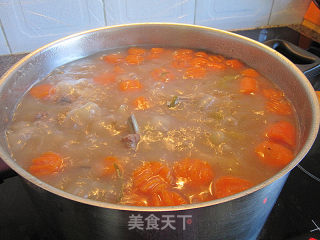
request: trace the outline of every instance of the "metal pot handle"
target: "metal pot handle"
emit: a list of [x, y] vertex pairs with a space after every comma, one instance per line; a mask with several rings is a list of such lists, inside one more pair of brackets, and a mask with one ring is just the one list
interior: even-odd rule
[[286, 57], [296, 65], [306, 76], [311, 82], [312, 86], [316, 83], [312, 82], [312, 77], [319, 75], [320, 73], [320, 58], [317, 56], [289, 42], [284, 40], [275, 39], [273, 40], [269, 40], [264, 42], [264, 44], [274, 49], [285, 56]]

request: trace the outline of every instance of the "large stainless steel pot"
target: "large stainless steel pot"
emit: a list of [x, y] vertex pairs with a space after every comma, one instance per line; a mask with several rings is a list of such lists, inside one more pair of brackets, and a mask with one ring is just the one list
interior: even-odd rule
[[[318, 131], [319, 119], [319, 108], [316, 96], [311, 85], [301, 71], [292, 63], [274, 50], [262, 44], [238, 35], [215, 29], [197, 26], [176, 24], [148, 23], [117, 26], [95, 29], [58, 40], [35, 51], [24, 58], [8, 71], [1, 79], [0, 94], [1, 103], [0, 116], [0, 151], [2, 159], [25, 180], [27, 188], [35, 204], [55, 235], [60, 239], [201, 239], [230, 240], [241, 239], [245, 240], [256, 239], [282, 188], [289, 173], [306, 154], [312, 145]], [[17, 103], [30, 86], [45, 76], [56, 67], [71, 61], [93, 54], [102, 50], [125, 47], [130, 45], [155, 45], [159, 46], [193, 48], [203, 49], [227, 56], [238, 58], [270, 78], [281, 87], [296, 108], [301, 131], [299, 139], [299, 152], [294, 160], [278, 173], [266, 181], [250, 189], [235, 195], [213, 201], [183, 206], [163, 207], [147, 207], [124, 206], [84, 199], [51, 187], [33, 176], [20, 167], [11, 156], [6, 143], [5, 130]], [[150, 230], [150, 220], [153, 216], [157, 217], [154, 227], [159, 226], [159, 230]], [[169, 226], [165, 227], [166, 219], [172, 220], [171, 224], [174, 230]]]

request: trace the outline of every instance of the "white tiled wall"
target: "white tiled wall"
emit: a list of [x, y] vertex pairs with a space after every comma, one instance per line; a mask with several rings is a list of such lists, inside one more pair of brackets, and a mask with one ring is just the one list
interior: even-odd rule
[[195, 23], [199, 25], [203, 25], [223, 29], [236, 29], [251, 28], [268, 25], [268, 21], [272, 6], [273, 1], [269, 0], [223, 0], [225, 1], [217, 0], [207, 0], [205, 1], [198, 1], [197, 3]]
[[311, 0], [0, 0], [0, 23], [2, 23], [2, 29], [0, 29], [0, 54], [14, 53], [31, 51], [38, 48], [47, 43], [67, 35], [84, 30], [102, 26], [138, 22], [176, 22], [202, 25], [219, 28], [227, 30], [253, 28], [259, 26], [300, 23], [307, 8]]
[[281, 24], [279, 25], [292, 24], [298, 24], [302, 22], [304, 15], [307, 10], [310, 3], [310, 1], [306, 1], [302, 0], [298, 1], [286, 0], [275, 0], [274, 3], [269, 23], [271, 25], [276, 25]]
[[109, 25], [121, 24], [125, 23], [148, 22], [173, 22], [194, 24], [195, 0], [129, 0], [107, 0], [105, 5], [105, 9], [107, 21], [108, 26]]
[[27, 0], [0, 0], [0, 17], [12, 52], [24, 52], [33, 50], [47, 43], [72, 33], [105, 25], [104, 17], [103, 4], [102, 0]]

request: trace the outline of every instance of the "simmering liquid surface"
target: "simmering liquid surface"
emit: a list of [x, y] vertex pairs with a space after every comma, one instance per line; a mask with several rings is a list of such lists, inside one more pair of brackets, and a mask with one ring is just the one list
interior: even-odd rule
[[[111, 52], [104, 52], [69, 63], [56, 69], [26, 93], [17, 106], [12, 122], [7, 130], [7, 138], [14, 159], [24, 168], [42, 180], [57, 188], [85, 198], [114, 203], [148, 206], [161, 206], [185, 204], [211, 200], [237, 193], [268, 179], [294, 158], [297, 132], [295, 112], [281, 91], [269, 80], [238, 60], [225, 58], [211, 53], [188, 49], [130, 48]], [[132, 113], [137, 123], [135, 131], [132, 122]]]

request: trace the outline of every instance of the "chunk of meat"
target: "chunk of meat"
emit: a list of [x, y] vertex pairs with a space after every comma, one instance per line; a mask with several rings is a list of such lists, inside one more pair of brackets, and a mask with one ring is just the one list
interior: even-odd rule
[[127, 147], [132, 149], [136, 149], [138, 142], [139, 144], [140, 138], [140, 134], [136, 133], [137, 134], [128, 134], [121, 139], [122, 143], [123, 141]]

